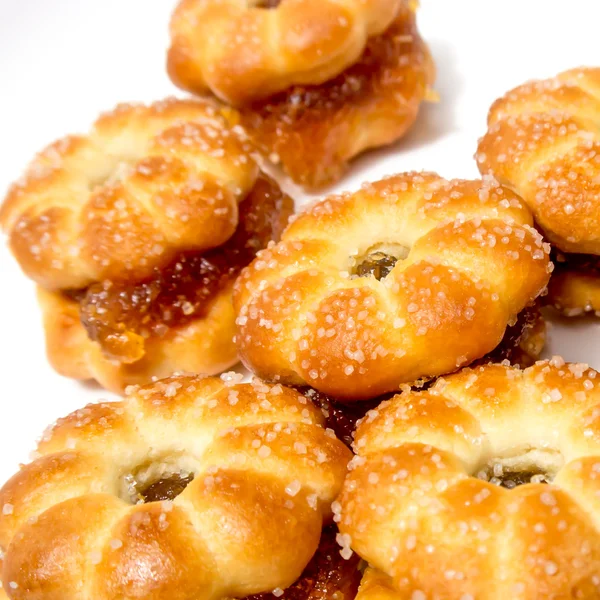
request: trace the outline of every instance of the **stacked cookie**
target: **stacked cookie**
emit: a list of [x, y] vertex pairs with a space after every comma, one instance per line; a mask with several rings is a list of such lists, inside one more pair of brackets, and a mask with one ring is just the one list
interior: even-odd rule
[[416, 23], [416, 3], [411, 0], [325, 0], [267, 0], [263, 1], [223, 0], [214, 2], [182, 1], [175, 12], [171, 24], [171, 45], [168, 56], [168, 71], [175, 84], [195, 94], [211, 93], [240, 109], [237, 115], [263, 156], [283, 169], [298, 184], [311, 189], [334, 183], [343, 175], [351, 159], [367, 149], [389, 144], [399, 139], [414, 122], [422, 100], [436, 98], [430, 88], [436, 75], [429, 50], [419, 35]]
[[271, 239], [276, 239], [294, 207], [277, 183], [259, 169], [243, 130], [229, 127], [218, 106], [208, 100], [168, 100], [150, 105], [123, 105], [99, 118], [88, 135], [67, 137], [47, 147], [34, 159], [22, 179], [12, 186], [0, 211], [0, 222], [9, 237], [9, 244], [25, 273], [39, 285], [39, 300], [43, 312], [49, 359], [60, 374], [79, 379], [93, 378], [109, 389], [121, 391], [128, 385], [140, 383], [181, 370], [211, 374], [220, 373], [237, 362], [233, 338], [234, 320], [231, 297], [233, 279]]
[[[600, 444], [598, 374], [586, 365], [540, 360], [545, 340], [544, 316], [552, 309], [574, 316], [597, 310], [600, 203], [599, 154], [600, 69], [579, 69], [517, 88], [494, 104], [476, 154], [482, 180], [446, 180], [431, 172], [400, 173], [365, 185], [357, 191], [325, 197], [298, 215], [276, 179], [283, 173], [310, 190], [338, 180], [356, 154], [397, 140], [415, 120], [421, 101], [432, 97], [433, 62], [416, 29], [415, 5], [405, 0], [182, 0], [172, 19], [168, 69], [173, 81], [199, 98], [120, 106], [97, 120], [89, 134], [64, 138], [40, 152], [0, 208], [0, 223], [24, 272], [37, 283], [50, 361], [59, 373], [126, 393], [121, 401], [89, 405], [60, 420], [43, 435], [34, 458], [0, 489], [0, 594], [11, 600], [223, 599], [378, 600], [600, 598]], [[253, 375], [251, 383], [230, 369], [240, 360]]]

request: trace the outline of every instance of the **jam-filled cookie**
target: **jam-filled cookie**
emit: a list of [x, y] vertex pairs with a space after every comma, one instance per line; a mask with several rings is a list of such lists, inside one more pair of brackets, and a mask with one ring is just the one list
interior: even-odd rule
[[482, 366], [439, 379], [431, 389], [399, 394], [370, 412], [359, 427], [354, 442], [355, 458], [334, 509], [343, 543], [371, 564], [362, 581], [359, 600], [391, 600], [427, 598], [494, 600], [500, 597], [522, 600], [545, 598], [577, 598], [591, 600], [600, 596], [600, 479], [598, 467], [600, 463], [600, 376], [586, 365], [566, 363], [557, 358], [523, 370], [497, 365]]
[[95, 378], [106, 387], [119, 390], [132, 383], [143, 383], [178, 370], [215, 374], [237, 362], [233, 340], [234, 318], [231, 300], [232, 280], [270, 240], [277, 238], [292, 210], [292, 203], [274, 181], [259, 171], [242, 131], [230, 128], [212, 102], [171, 99], [148, 106], [123, 105], [98, 119], [89, 135], [67, 137], [51, 145], [38, 155], [22, 179], [13, 186], [0, 210], [0, 223], [8, 235], [10, 247], [25, 273], [38, 284], [50, 362], [59, 372], [78, 379]]
[[270, 386], [258, 381], [240, 385], [236, 380], [194, 377], [172, 377], [130, 392], [123, 401], [90, 405], [62, 419], [42, 437], [34, 461], [22, 467], [0, 490], [0, 560], [2, 587], [11, 600], [115, 600], [139, 598], [158, 600], [222, 600], [260, 594], [262, 600], [278, 597], [307, 600], [328, 597], [353, 600], [358, 581], [357, 556], [344, 561], [335, 542], [335, 529], [331, 524], [331, 503], [339, 492], [352, 454], [323, 424], [324, 415], [303, 396], [280, 385]]
[[403, 383], [451, 372], [486, 355], [499, 345], [507, 329], [546, 287], [551, 269], [548, 247], [533, 227], [532, 214], [516, 195], [492, 181], [447, 181], [432, 173], [406, 173], [366, 185], [356, 193], [330, 197], [314, 205], [290, 224], [279, 243], [261, 252], [236, 282], [234, 298], [238, 327], [236, 339], [241, 358], [248, 367], [264, 378], [298, 385], [307, 384], [334, 397], [349, 400], [367, 399], [396, 389]]
[[[415, 120], [422, 101], [434, 95], [429, 91], [435, 76], [432, 58], [417, 29], [415, 3], [409, 0], [366, 2], [362, 0], [329, 1], [283, 0], [270, 10], [261, 7], [245, 8], [246, 1], [184, 0], [175, 14], [172, 25], [172, 45], [169, 62], [175, 83], [195, 93], [205, 93], [207, 87], [214, 93], [238, 105], [239, 114], [232, 111], [245, 127], [254, 143], [270, 161], [281, 166], [294, 181], [307, 188], [317, 188], [334, 182], [342, 176], [352, 158], [368, 149], [389, 144], [401, 138]], [[286, 52], [277, 54], [277, 42], [264, 42], [260, 35], [253, 35], [260, 43], [260, 52], [240, 41], [246, 39], [257, 23], [269, 23], [270, 41], [292, 39], [309, 42], [305, 29], [320, 36], [331, 46], [336, 41], [328, 29], [331, 15], [348, 14], [339, 21], [344, 23], [344, 34], [355, 36], [356, 22], [374, 23], [363, 15], [367, 12], [377, 15], [377, 26], [360, 29], [360, 53], [351, 53], [351, 60], [320, 78], [308, 77], [308, 70], [295, 77], [279, 77], [277, 86], [264, 84], [263, 78], [270, 75], [257, 62], [261, 54], [272, 54], [280, 76], [287, 66]], [[203, 67], [207, 77], [181, 77], [199, 69], [190, 66], [216, 53], [234, 54], [236, 60], [215, 62], [213, 70]], [[206, 35], [201, 35], [211, 22], [198, 17], [198, 13], [217, 13], [221, 27]], [[228, 45], [209, 43], [213, 36], [221, 36], [224, 28], [239, 41]], [[211, 82], [214, 74], [222, 81], [226, 73], [228, 85], [237, 85], [236, 94], [224, 94], [222, 86]], [[293, 12], [312, 14], [317, 10], [318, 16], [307, 20], [290, 18]], [[312, 58], [320, 64], [328, 59], [328, 53]], [[303, 54], [293, 54], [298, 60]]]
[[555, 258], [556, 270], [549, 287], [549, 301], [567, 316], [600, 311], [600, 134], [598, 130], [600, 119], [600, 68], [580, 68], [564, 72], [552, 79], [529, 82], [512, 90], [492, 105], [488, 118], [489, 129], [480, 142], [476, 156], [481, 172], [493, 174], [498, 180], [518, 193], [531, 208], [540, 227], [557, 249]]
[[228, 103], [241, 104], [268, 96], [297, 84], [319, 84], [337, 75], [357, 61], [371, 37], [383, 33], [396, 17], [403, 0], [182, 0], [175, 10], [170, 24], [171, 44], [168, 55], [168, 71], [175, 83], [194, 93], [210, 91]]

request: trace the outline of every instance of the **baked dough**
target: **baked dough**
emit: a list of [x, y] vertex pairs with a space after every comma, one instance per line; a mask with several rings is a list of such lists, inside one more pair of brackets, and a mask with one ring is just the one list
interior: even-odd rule
[[563, 252], [600, 254], [600, 135], [597, 130], [600, 117], [600, 68], [581, 68], [564, 72], [551, 79], [527, 83], [509, 92], [493, 104], [488, 115], [489, 130], [479, 142], [476, 158], [481, 173], [490, 173], [521, 196], [533, 211], [536, 219], [546, 235]]
[[256, 163], [249, 159], [249, 145], [225, 123], [213, 102], [169, 99], [149, 106], [125, 104], [99, 118], [88, 135], [66, 137], [50, 145], [36, 157], [21, 180], [12, 186], [0, 210], [0, 225], [9, 238], [10, 247], [25, 273], [45, 289], [81, 289], [94, 282], [115, 277], [137, 279], [150, 275], [154, 269], [165, 266], [182, 250], [204, 250], [221, 245], [234, 233], [238, 220], [237, 207], [254, 186], [259, 172]]

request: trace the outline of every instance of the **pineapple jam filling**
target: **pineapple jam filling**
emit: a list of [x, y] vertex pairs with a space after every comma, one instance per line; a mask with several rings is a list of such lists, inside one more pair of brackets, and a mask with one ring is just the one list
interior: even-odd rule
[[397, 262], [406, 259], [411, 249], [399, 244], [380, 244], [371, 248], [362, 256], [355, 258], [351, 270], [351, 275], [358, 277], [374, 277], [378, 280], [384, 279], [392, 270]]
[[532, 306], [527, 307], [518, 314], [515, 323], [508, 326], [501, 342], [495, 349], [474, 363], [476, 365], [498, 362], [508, 360], [512, 365], [517, 363], [523, 368], [530, 366], [539, 358], [540, 348], [532, 354], [529, 361], [522, 351], [521, 344], [525, 339], [533, 333], [534, 335], [539, 326], [545, 327], [539, 304], [536, 303]]
[[183, 325], [191, 320], [202, 318], [206, 315], [214, 298], [231, 283], [241, 270], [253, 260], [259, 250], [267, 246], [269, 241], [278, 239], [293, 210], [292, 202], [269, 177], [262, 175], [247, 198], [239, 205], [240, 219], [235, 234], [222, 246], [203, 253], [183, 253], [166, 268], [158, 269], [152, 277], [143, 281], [103, 281], [92, 285], [86, 290], [70, 294], [79, 301], [81, 320], [90, 338], [100, 344], [106, 357], [125, 363], [135, 362], [144, 356], [144, 340], [152, 336], [164, 337], [169, 328]]
[[182, 493], [187, 486], [194, 479], [192, 474], [174, 474], [162, 478], [147, 485], [139, 490], [138, 494], [141, 501], [145, 503], [152, 502], [172, 500]]
[[336, 539], [339, 535], [335, 526], [328, 526], [323, 531], [318, 549], [298, 580], [287, 589], [276, 589], [271, 592], [247, 596], [245, 600], [353, 600], [357, 593], [362, 574], [359, 568], [360, 558], [356, 553], [343, 557], [340, 551], [340, 546]]
[[513, 489], [521, 485], [533, 483], [544, 484], [551, 483], [564, 462], [562, 455], [558, 452], [550, 450], [531, 449], [520, 455], [493, 458], [481, 469], [475, 474], [478, 478], [507, 489]]
[[147, 462], [136, 467], [122, 477], [120, 484], [120, 498], [131, 504], [139, 504], [153, 502], [175, 500], [194, 479], [194, 461], [188, 457], [178, 454], [173, 456], [153, 457]]
[[388, 395], [367, 401], [351, 403], [344, 403], [336, 401], [325, 394], [312, 388], [298, 388], [300, 392], [310, 399], [313, 404], [320, 408], [324, 415], [326, 420], [326, 427], [332, 429], [338, 438], [350, 448], [353, 441], [353, 435], [359, 420], [363, 418], [369, 410], [374, 409], [385, 399], [391, 395]]
[[597, 255], [587, 254], [563, 253], [559, 251], [555, 251], [552, 258], [557, 270], [569, 270], [576, 271], [581, 273], [600, 276], [600, 256]]
[[[335, 77], [319, 85], [296, 85], [280, 93], [241, 109], [241, 119], [259, 149], [275, 164], [281, 164], [296, 183], [314, 189], [328, 185], [339, 179], [347, 169], [347, 162], [356, 152], [347, 145], [356, 144], [359, 151], [391, 142], [383, 133], [374, 137], [365, 147], [355, 143], [359, 137], [367, 135], [369, 125], [382, 128], [381, 122], [389, 122], [395, 131], [386, 132], [394, 139], [399, 139], [413, 122], [423, 97], [435, 98], [428, 85], [433, 82], [433, 71], [427, 49], [418, 34], [414, 12], [410, 9], [403, 9], [396, 21], [382, 34], [370, 38], [363, 54], [357, 62]], [[263, 3], [274, 4], [274, 0], [263, 0]]]
[[280, 5], [283, 0], [249, 0], [248, 3], [249, 8], [255, 8], [272, 9], [276, 8]]

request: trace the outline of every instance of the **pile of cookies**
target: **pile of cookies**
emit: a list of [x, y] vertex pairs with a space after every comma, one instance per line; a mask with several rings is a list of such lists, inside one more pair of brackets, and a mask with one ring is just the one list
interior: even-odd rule
[[[41, 438], [34, 458], [0, 489], [0, 596], [12, 600], [227, 600], [437, 600], [600, 598], [600, 376], [587, 365], [540, 359], [545, 343], [545, 315], [554, 310], [570, 317], [600, 312], [600, 68], [579, 68], [518, 87], [494, 103], [475, 155], [481, 180], [447, 180], [429, 171], [401, 173], [363, 185], [358, 191], [325, 197], [299, 214], [279, 182], [286, 176], [308, 191], [339, 181], [357, 154], [397, 141], [415, 123], [421, 102], [435, 99], [433, 60], [416, 27], [416, 5], [410, 0], [182, 0], [172, 16], [168, 69], [172, 81], [195, 97], [119, 107], [99, 117], [87, 134], [64, 137], [40, 152], [0, 206], [0, 225], [23, 272], [37, 284], [50, 363], [62, 376], [96, 382], [125, 396], [119, 401], [89, 405], [56, 422]], [[240, 361], [254, 375], [249, 382], [232, 368]]]

